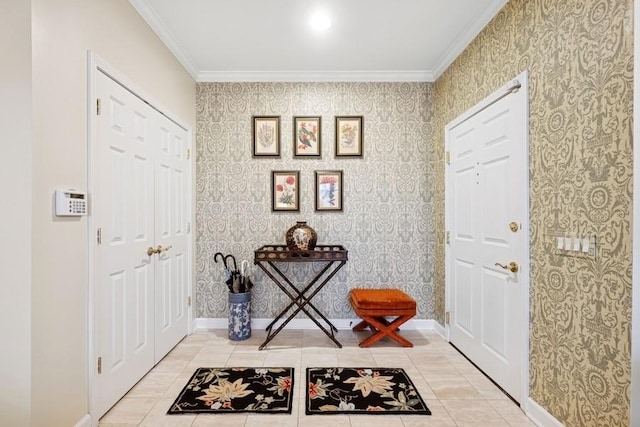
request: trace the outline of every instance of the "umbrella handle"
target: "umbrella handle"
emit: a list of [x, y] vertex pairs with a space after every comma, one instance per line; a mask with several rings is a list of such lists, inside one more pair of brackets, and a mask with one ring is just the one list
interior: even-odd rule
[[214, 256], [214, 262], [218, 263], [218, 257], [219, 255], [222, 260], [223, 265], [227, 268], [226, 259], [222, 253], [221, 252], [217, 252]]
[[233, 262], [234, 270], [234, 271], [238, 271], [237, 266], [236, 260], [234, 256], [231, 254], [228, 255], [224, 257], [225, 265], [226, 267], [226, 262], [227, 258], [231, 258]]
[[248, 266], [249, 262], [247, 260], [243, 260], [241, 263], [241, 273], [243, 277], [245, 274], [245, 266]]

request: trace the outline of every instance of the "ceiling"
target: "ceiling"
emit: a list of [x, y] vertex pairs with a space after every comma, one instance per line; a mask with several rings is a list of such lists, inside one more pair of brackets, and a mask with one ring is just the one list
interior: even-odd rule
[[[509, 0], [181, 0], [128, 0], [194, 78], [199, 81], [432, 81], [440, 75]], [[310, 16], [317, 11], [324, 11], [332, 19], [331, 27], [323, 32], [312, 30], [309, 25]]]

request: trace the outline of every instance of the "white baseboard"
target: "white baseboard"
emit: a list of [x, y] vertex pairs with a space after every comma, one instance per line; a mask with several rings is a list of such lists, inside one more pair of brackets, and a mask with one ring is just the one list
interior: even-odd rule
[[527, 415], [537, 426], [544, 427], [564, 427], [564, 424], [559, 421], [554, 417], [545, 409], [529, 397], [527, 401], [527, 406], [526, 411]]
[[85, 416], [74, 425], [74, 427], [92, 427], [91, 420], [91, 418], [89, 414], [86, 414]]
[[[444, 337], [444, 329], [435, 320], [429, 319], [412, 319], [402, 325], [402, 330], [434, 330]], [[228, 329], [228, 318], [197, 318], [193, 321], [194, 330], [201, 329]], [[317, 325], [310, 319], [292, 319], [284, 329], [316, 329]], [[348, 330], [360, 321], [360, 319], [329, 319], [338, 330]], [[251, 329], [265, 329], [273, 319], [259, 318], [255, 318], [251, 320]]]

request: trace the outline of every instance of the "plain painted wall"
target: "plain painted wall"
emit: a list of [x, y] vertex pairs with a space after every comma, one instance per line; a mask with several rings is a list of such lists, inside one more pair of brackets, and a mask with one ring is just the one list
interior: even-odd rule
[[95, 53], [144, 91], [191, 127], [195, 128], [195, 82], [126, 0], [32, 0], [33, 56], [33, 182], [32, 325], [32, 424], [39, 426], [71, 426], [80, 421], [88, 412], [88, 374], [94, 365], [87, 366], [88, 342], [87, 306], [88, 283], [88, 241], [87, 218], [59, 218], [54, 215], [53, 196], [56, 188], [88, 189], [87, 135], [87, 50]]
[[0, 425], [18, 427], [30, 425], [31, 385], [30, 363], [31, 359], [31, 191], [32, 117], [31, 54], [31, 4], [22, 0], [3, 0], [0, 16], [0, 104], [0, 114], [4, 138], [0, 144], [0, 191], [3, 196], [2, 209], [0, 213], [0, 337], [2, 344], [0, 354]]

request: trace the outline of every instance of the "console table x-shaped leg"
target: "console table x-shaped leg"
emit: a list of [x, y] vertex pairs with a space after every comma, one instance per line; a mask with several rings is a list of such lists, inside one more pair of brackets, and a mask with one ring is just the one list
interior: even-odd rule
[[[265, 262], [279, 277], [277, 277], [266, 267], [264, 262], [257, 262], [258, 265], [277, 286], [288, 296], [291, 301], [276, 317], [266, 328], [267, 336], [264, 342], [260, 345], [259, 349], [262, 350], [300, 311], [304, 312], [340, 349], [342, 346], [336, 338], [334, 334], [338, 330], [329, 320], [311, 301], [314, 296], [321, 290], [344, 265], [347, 261], [328, 261], [324, 268], [302, 289], [298, 289], [272, 261]], [[328, 275], [323, 281], [319, 283], [313, 291], [307, 295], [316, 284], [330, 269], [335, 263], [339, 263]], [[293, 306], [297, 306], [295, 310], [285, 318], [281, 324], [273, 331], [273, 328], [287, 313]], [[328, 329], [312, 314], [314, 313], [328, 325]], [[293, 292], [288, 289], [289, 287]]]

